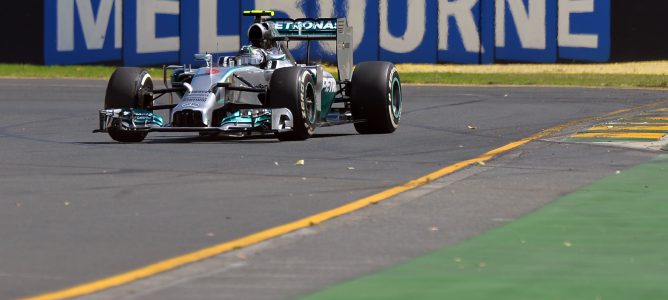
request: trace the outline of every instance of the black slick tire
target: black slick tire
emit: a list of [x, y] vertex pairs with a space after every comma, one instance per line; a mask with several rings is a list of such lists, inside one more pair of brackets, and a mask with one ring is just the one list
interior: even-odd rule
[[[116, 69], [109, 80], [106, 92], [104, 109], [119, 109], [144, 108], [150, 105], [152, 100], [153, 82], [147, 70], [140, 68], [122, 67]], [[134, 131], [127, 131], [121, 130], [116, 126], [110, 127], [108, 133], [112, 139], [119, 142], [134, 143], [143, 141], [148, 132]]]
[[351, 106], [355, 129], [361, 134], [379, 134], [392, 133], [398, 128], [400, 120], [402, 107], [402, 102], [401, 83], [398, 72], [393, 64], [388, 62], [375, 61], [360, 63], [354, 70], [351, 82]]
[[289, 132], [276, 133], [277, 138], [282, 141], [288, 141], [305, 140], [312, 136], [315, 130], [317, 120], [315, 102], [315, 84], [312, 76], [306, 69], [299, 67], [288, 67], [275, 70], [272, 76], [270, 86], [270, 106], [273, 108], [287, 108], [293, 113], [293, 130]]

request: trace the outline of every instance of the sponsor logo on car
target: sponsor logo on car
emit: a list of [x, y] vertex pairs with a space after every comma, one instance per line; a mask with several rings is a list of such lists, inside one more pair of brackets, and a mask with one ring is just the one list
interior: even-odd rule
[[333, 78], [323, 78], [323, 89], [324, 91], [332, 93], [337, 92], [337, 84], [335, 79]]
[[337, 27], [336, 19], [299, 19], [295, 20], [285, 19], [274, 19], [272, 21], [276, 30], [282, 35], [296, 35], [319, 34], [331, 34], [335, 35]]
[[198, 108], [200, 105], [200, 103], [194, 102], [185, 102], [181, 104], [181, 108]]

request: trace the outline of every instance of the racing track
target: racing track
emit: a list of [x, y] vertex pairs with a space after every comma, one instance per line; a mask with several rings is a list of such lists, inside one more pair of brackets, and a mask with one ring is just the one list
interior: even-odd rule
[[[256, 232], [339, 206], [457, 162], [472, 158], [555, 125], [576, 119], [600, 115], [665, 99], [665, 92], [630, 90], [484, 87], [404, 87], [404, 112], [401, 126], [395, 134], [365, 136], [357, 135], [351, 125], [319, 129], [314, 138], [304, 142], [279, 142], [271, 138], [225, 139], [201, 139], [189, 134], [151, 134], [143, 144], [117, 144], [104, 135], [91, 133], [97, 124], [97, 110], [101, 107], [106, 81], [32, 80], [1, 79], [0, 87], [0, 213], [0, 299], [28, 296], [59, 289], [109, 276]], [[295, 161], [304, 159], [305, 166], [295, 166]], [[508, 210], [524, 211], [520, 206]]]

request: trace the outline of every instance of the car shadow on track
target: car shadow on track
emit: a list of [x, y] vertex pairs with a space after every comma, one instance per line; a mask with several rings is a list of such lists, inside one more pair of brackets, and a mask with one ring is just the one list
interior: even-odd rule
[[[129, 143], [132, 144], [190, 144], [213, 143], [223, 143], [221, 144], [237, 143], [270, 144], [282, 142], [272, 136], [266, 136], [229, 137], [227, 136], [207, 136], [203, 137], [197, 136], [187, 136], [185, 137], [181, 136], [177, 137], [173, 136], [155, 136], [147, 139], [140, 143]], [[353, 133], [347, 133], [343, 134], [314, 134], [311, 139], [331, 138], [356, 135]], [[77, 144], [96, 145], [125, 144], [110, 140], [109, 141], [99, 142], [80, 142]]]

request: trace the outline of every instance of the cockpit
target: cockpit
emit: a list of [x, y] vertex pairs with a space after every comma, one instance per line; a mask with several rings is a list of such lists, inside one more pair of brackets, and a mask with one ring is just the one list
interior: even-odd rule
[[237, 63], [240, 65], [246, 65], [261, 66], [266, 63], [267, 57], [266, 52], [262, 49], [254, 47], [249, 45], [246, 45], [241, 47], [237, 57]]

